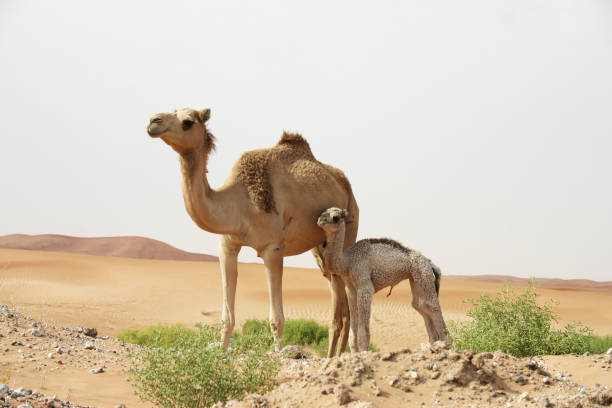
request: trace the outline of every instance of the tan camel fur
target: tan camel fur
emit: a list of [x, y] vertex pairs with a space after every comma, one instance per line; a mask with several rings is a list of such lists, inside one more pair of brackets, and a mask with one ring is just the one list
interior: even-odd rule
[[315, 159], [306, 140], [299, 135], [285, 133], [276, 146], [244, 153], [235, 164], [224, 184], [216, 190], [210, 187], [206, 176], [208, 156], [215, 147], [215, 139], [205, 125], [210, 117], [210, 110], [184, 109], [170, 113], [160, 113], [152, 116], [146, 129], [150, 137], [159, 137], [179, 154], [182, 176], [183, 199], [188, 213], [196, 224], [204, 230], [221, 235], [219, 249], [223, 291], [222, 318], [225, 325], [224, 344], [227, 348], [235, 323], [234, 311], [237, 276], [237, 257], [242, 245], [254, 248], [265, 263], [270, 301], [270, 326], [279, 349], [284, 326], [282, 291], [283, 257], [311, 250], [324, 274], [329, 279], [332, 296], [333, 319], [330, 329], [330, 356], [337, 350], [344, 350], [348, 338], [349, 318], [343, 279], [326, 272], [322, 254], [325, 235], [316, 224], [317, 217], [326, 207], [337, 206], [350, 209], [352, 215], [343, 238], [348, 246], [354, 243], [357, 235], [359, 210], [350, 185], [343, 172]]
[[351, 317], [349, 342], [352, 352], [368, 350], [370, 339], [369, 324], [373, 294], [388, 286], [392, 288], [403, 280], [409, 279], [413, 296], [412, 305], [423, 317], [430, 342], [446, 339], [447, 332], [438, 298], [441, 274], [439, 268], [419, 252], [411, 250], [390, 239], [366, 239], [358, 241], [347, 250], [344, 244], [345, 223], [348, 212], [339, 208], [329, 208], [322, 213], [316, 223], [326, 232], [326, 249], [324, 257], [325, 264], [331, 272], [341, 275], [345, 280]]

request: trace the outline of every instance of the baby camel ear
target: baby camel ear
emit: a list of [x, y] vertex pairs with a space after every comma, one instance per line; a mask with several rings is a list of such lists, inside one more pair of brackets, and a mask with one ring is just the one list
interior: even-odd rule
[[199, 112], [199, 117], [202, 123], [203, 123], [207, 122], [210, 118], [211, 113], [210, 109], [206, 108], [208, 109], [203, 109], [203, 110]]
[[342, 210], [341, 213], [341, 218], [343, 219], [347, 218], [349, 214], [347, 210]]

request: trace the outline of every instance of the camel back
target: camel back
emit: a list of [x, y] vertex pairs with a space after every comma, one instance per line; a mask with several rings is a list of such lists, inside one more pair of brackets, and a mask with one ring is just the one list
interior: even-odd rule
[[270, 179], [272, 165], [280, 163], [293, 176], [302, 182], [315, 183], [322, 180], [326, 173], [334, 179], [345, 188], [348, 194], [352, 194], [352, 189], [350, 183], [342, 171], [329, 165], [317, 161], [314, 156], [307, 141], [299, 134], [288, 133], [284, 132], [279, 142], [271, 148], [252, 151], [244, 153], [239, 159], [237, 175], [240, 181], [246, 188], [250, 199], [258, 209], [267, 213], [276, 211], [273, 191]]

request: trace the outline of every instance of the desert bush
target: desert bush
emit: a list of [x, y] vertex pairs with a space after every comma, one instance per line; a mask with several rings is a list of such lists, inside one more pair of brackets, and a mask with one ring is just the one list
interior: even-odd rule
[[126, 329], [121, 331], [117, 334], [117, 338], [125, 342], [150, 347], [170, 347], [182, 336], [196, 335], [194, 331], [182, 324], [178, 323], [173, 325], [159, 324], [147, 327], [143, 329]]
[[472, 305], [467, 314], [473, 320], [467, 323], [450, 322], [449, 331], [454, 347], [461, 349], [472, 349], [478, 352], [490, 352], [498, 350], [519, 357], [543, 354], [556, 354], [581, 353], [598, 344], [592, 330], [579, 323], [572, 323], [560, 331], [553, 327], [559, 316], [553, 309], [558, 303], [551, 300], [541, 305], [537, 301], [538, 295], [534, 282], [521, 294], [517, 294], [509, 287], [505, 287], [495, 296], [483, 293], [478, 299], [465, 300]]
[[132, 354], [131, 382], [140, 398], [162, 407], [196, 408], [209, 406], [219, 401], [225, 401], [229, 399], [241, 399], [248, 393], [258, 392], [262, 393], [273, 387], [280, 363], [278, 355], [269, 351], [271, 335], [253, 334], [242, 335], [235, 339], [227, 350], [222, 347], [222, 326], [198, 325], [196, 330], [179, 331], [171, 346], [148, 347]]
[[591, 336], [588, 341], [587, 351], [594, 353], [600, 353], [605, 352], [612, 347], [612, 335], [608, 335], [606, 336]]
[[[285, 321], [284, 331], [282, 341], [284, 345], [299, 345], [308, 347], [321, 357], [327, 356], [329, 334], [328, 333], [328, 326], [321, 324], [311, 319], [290, 319]], [[269, 324], [267, 320], [248, 319], [242, 327], [242, 334], [270, 333]], [[376, 345], [371, 344], [369, 349], [373, 351], [377, 351]], [[349, 351], [348, 345], [346, 351]]]

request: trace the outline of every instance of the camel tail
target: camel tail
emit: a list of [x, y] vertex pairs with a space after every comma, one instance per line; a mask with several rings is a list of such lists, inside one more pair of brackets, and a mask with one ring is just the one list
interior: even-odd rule
[[437, 266], [432, 263], [431, 264], [432, 268], [435, 278], [435, 286], [437, 295], [439, 295], [440, 282], [441, 278], [441, 270]]

